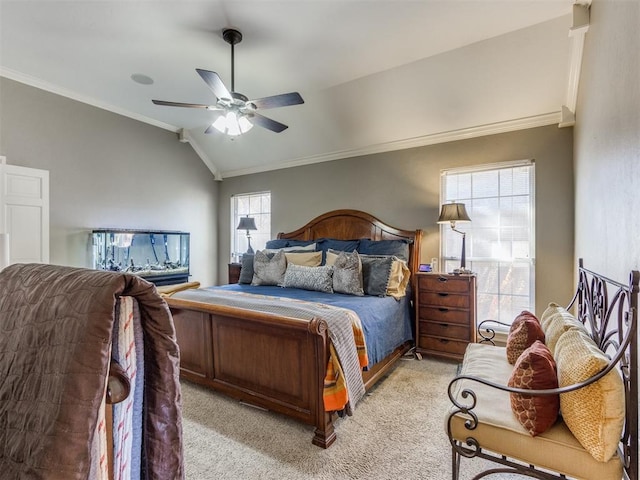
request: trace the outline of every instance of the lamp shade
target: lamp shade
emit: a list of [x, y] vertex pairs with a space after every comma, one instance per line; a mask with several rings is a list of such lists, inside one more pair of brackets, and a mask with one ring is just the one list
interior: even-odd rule
[[257, 230], [256, 224], [255, 223], [255, 219], [251, 217], [241, 217], [239, 223], [237, 227], [238, 230]]
[[464, 222], [470, 222], [471, 220], [466, 210], [465, 204], [461, 203], [449, 203], [447, 204], [443, 204], [437, 223]]

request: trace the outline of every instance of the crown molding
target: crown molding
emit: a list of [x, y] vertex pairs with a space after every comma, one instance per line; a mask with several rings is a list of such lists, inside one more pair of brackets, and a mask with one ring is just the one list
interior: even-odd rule
[[181, 129], [178, 133], [179, 137], [179, 141], [183, 143], [189, 143], [195, 152], [205, 164], [214, 176], [215, 180], [222, 180], [219, 170], [216, 166], [214, 161], [207, 154], [198, 143], [191, 135], [188, 130]]
[[355, 149], [347, 149], [324, 154], [302, 157], [270, 166], [263, 166], [222, 172], [222, 176], [226, 178], [306, 165], [347, 158], [425, 146], [520, 130], [556, 124], [561, 122], [561, 111], [549, 113], [467, 128], [459, 129], [400, 140], [371, 145]]
[[148, 124], [176, 133], [181, 129], [173, 125], [158, 121], [149, 117], [132, 112], [101, 101], [92, 97], [81, 95], [76, 92], [66, 89], [60, 87], [35, 77], [4, 67], [0, 67], [0, 76], [52, 93], [96, 107], [105, 110]]
[[572, 25], [568, 32], [571, 39], [571, 50], [569, 62], [568, 80], [565, 105], [562, 106], [562, 120], [559, 124], [559, 127], [573, 126], [575, 123], [575, 116], [581, 68], [586, 34], [589, 29], [590, 21], [590, 2], [586, 3], [581, 3], [577, 2], [573, 5], [572, 16]]

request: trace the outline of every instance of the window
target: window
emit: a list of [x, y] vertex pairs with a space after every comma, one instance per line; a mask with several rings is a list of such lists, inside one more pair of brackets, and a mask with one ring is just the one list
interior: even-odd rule
[[[454, 202], [465, 203], [471, 222], [457, 224], [456, 228], [466, 232], [466, 267], [477, 274], [477, 317], [479, 322], [485, 319], [493, 319], [510, 324], [517, 314], [526, 309], [533, 310], [535, 296], [534, 291], [535, 250], [534, 215], [535, 210], [534, 195], [534, 161], [524, 161], [442, 171], [441, 186], [441, 203]], [[452, 231], [449, 225], [442, 225], [440, 234], [443, 269], [447, 272], [459, 267], [462, 244], [462, 235]]]
[[270, 205], [271, 196], [270, 192], [259, 192], [255, 193], [233, 195], [231, 203], [231, 217], [232, 221], [231, 230], [231, 253], [232, 261], [236, 262], [240, 260], [242, 254], [246, 252], [248, 248], [247, 230], [236, 230], [241, 217], [248, 216], [254, 218], [257, 231], [250, 231], [251, 245], [254, 251], [264, 248], [271, 235], [271, 212]]

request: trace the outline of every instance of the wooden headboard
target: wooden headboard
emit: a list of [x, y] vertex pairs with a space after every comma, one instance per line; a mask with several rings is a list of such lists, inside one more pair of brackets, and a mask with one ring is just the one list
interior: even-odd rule
[[328, 212], [315, 218], [302, 227], [292, 232], [278, 234], [277, 239], [313, 240], [321, 238], [331, 238], [343, 240], [350, 240], [362, 238], [373, 240], [382, 240], [405, 239], [410, 241], [409, 248], [410, 253], [408, 265], [412, 273], [417, 272], [420, 261], [420, 252], [422, 237], [422, 230], [402, 230], [386, 224], [370, 214], [356, 210], [343, 209]]

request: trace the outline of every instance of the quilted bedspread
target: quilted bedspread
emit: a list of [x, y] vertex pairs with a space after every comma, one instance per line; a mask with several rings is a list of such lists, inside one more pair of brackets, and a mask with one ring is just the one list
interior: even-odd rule
[[120, 296], [132, 296], [138, 301], [145, 343], [143, 435], [143, 479], [184, 479], [182, 444], [181, 400], [179, 380], [179, 353], [170, 311], [152, 284], [134, 275], [38, 264], [12, 265], [0, 272], [0, 470], [2, 478], [88, 479], [91, 463], [90, 452], [109, 365], [116, 299]]

